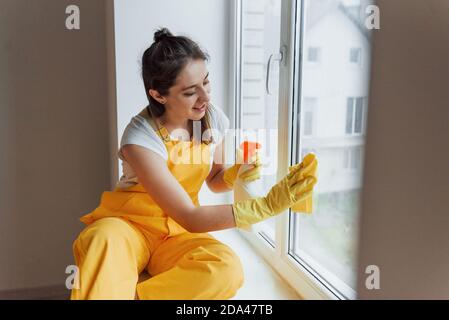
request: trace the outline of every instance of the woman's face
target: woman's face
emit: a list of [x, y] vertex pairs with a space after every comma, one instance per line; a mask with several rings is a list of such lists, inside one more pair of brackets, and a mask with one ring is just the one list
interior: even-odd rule
[[166, 100], [165, 106], [170, 118], [179, 120], [186, 119], [194, 120], [198, 121], [204, 116], [210, 100], [210, 85], [208, 77], [209, 74], [204, 60], [200, 59], [198, 60], [190, 60], [180, 73], [177, 78], [174, 85], [169, 90], [168, 95], [164, 96]]

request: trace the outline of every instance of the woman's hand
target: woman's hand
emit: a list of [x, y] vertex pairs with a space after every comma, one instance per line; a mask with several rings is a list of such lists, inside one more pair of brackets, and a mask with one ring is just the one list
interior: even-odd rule
[[[241, 178], [243, 181], [248, 182], [256, 180], [260, 178], [261, 176], [262, 163], [258, 152], [256, 152], [254, 156], [250, 158], [246, 164], [250, 164], [250, 168], [239, 175], [238, 174], [240, 167], [245, 163], [237, 163], [224, 171], [223, 179], [228, 187], [232, 189], [237, 178]], [[243, 159], [242, 151], [239, 149], [237, 150], [238, 156], [237, 154], [237, 159]]]
[[301, 163], [291, 167], [289, 173], [280, 181], [273, 186], [265, 197], [261, 197], [257, 198], [238, 201], [233, 204], [233, 210], [236, 226], [240, 228], [245, 228], [255, 223], [259, 222], [276, 215], [293, 206], [294, 204], [305, 200], [312, 196], [313, 188], [317, 181], [315, 174], [317, 163], [316, 157], [312, 154]]
[[272, 187], [266, 197], [265, 197], [272, 211], [277, 214], [291, 207], [296, 203], [303, 201], [312, 195], [313, 188], [317, 181], [316, 175], [317, 161], [314, 155], [310, 154], [301, 163], [289, 168], [289, 173], [279, 182]]
[[249, 169], [241, 173], [238, 177], [239, 178], [246, 182], [248, 182], [256, 180], [260, 178], [261, 176], [262, 163], [260, 157], [259, 153], [257, 153], [247, 162], [251, 165]]

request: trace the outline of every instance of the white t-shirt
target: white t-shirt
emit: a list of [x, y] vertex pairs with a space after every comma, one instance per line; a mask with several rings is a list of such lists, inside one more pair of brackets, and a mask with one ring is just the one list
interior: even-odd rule
[[[165, 145], [161, 138], [156, 132], [154, 128], [149, 124], [150, 119], [146, 107], [137, 115], [134, 116], [126, 127], [122, 136], [118, 153], [119, 160], [122, 160], [122, 169], [123, 173], [119, 181], [116, 185], [117, 188], [127, 188], [139, 183], [136, 175], [131, 167], [126, 161], [121, 153], [121, 149], [124, 145], [131, 144], [139, 145], [153, 151], [159, 155], [165, 160], [168, 161], [168, 153]], [[221, 109], [210, 104], [210, 111], [211, 133], [214, 138], [214, 143], [210, 143], [211, 157], [211, 163], [213, 160], [213, 156], [215, 148], [225, 136], [225, 130], [229, 128], [230, 121]]]

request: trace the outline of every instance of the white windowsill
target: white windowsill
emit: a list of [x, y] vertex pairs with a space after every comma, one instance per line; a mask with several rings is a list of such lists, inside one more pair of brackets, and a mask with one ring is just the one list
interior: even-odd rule
[[301, 299], [294, 289], [289, 286], [254, 249], [240, 234], [236, 229], [231, 229], [209, 233], [218, 240], [228, 245], [239, 257], [242, 263], [244, 270], [245, 284], [231, 300], [242, 300], [246, 299], [257, 300], [297, 300]]

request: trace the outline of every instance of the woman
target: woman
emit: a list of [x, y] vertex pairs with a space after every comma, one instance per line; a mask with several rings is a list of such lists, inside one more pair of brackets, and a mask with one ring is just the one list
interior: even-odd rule
[[[240, 164], [225, 169], [220, 158], [224, 150], [219, 138], [229, 126], [229, 121], [221, 111], [210, 103], [210, 86], [205, 62], [209, 57], [188, 37], [174, 36], [165, 28], [155, 32], [154, 43], [145, 52], [142, 59], [142, 74], [149, 105], [131, 120], [124, 132], [118, 154], [123, 163], [123, 174], [114, 191], [104, 191], [99, 207], [81, 218], [87, 226], [73, 243], [74, 258], [79, 269], [79, 287], [72, 289], [71, 299], [227, 299], [234, 296], [243, 283], [243, 273], [239, 257], [228, 247], [205, 232], [236, 227], [245, 227], [275, 215], [310, 196], [315, 180], [316, 162], [293, 166], [290, 173], [270, 190], [266, 197], [237, 202], [231, 205], [199, 206], [198, 193], [204, 181], [214, 193], [232, 190]], [[252, 180], [260, 177], [260, 162], [257, 157], [252, 159], [253, 166], [242, 178]], [[145, 269], [153, 277], [137, 284], [139, 274]], [[183, 140], [174, 134], [185, 132]], [[191, 160], [200, 153], [200, 162]], [[196, 131], [200, 132], [201, 141], [196, 137]]]

